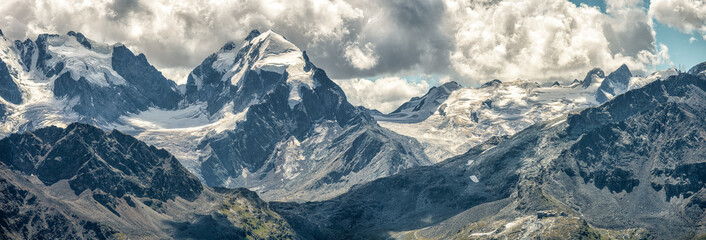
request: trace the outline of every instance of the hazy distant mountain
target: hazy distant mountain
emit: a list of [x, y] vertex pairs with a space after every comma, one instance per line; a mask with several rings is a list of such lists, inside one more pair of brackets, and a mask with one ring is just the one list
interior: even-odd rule
[[[511, 82], [503, 82], [497, 79], [485, 83], [478, 87], [454, 88], [441, 98], [436, 98], [436, 105], [426, 105], [424, 112], [431, 114], [421, 115], [412, 115], [405, 112], [374, 116], [380, 125], [400, 134], [416, 138], [424, 147], [425, 152], [433, 161], [437, 162], [463, 153], [472, 147], [494, 136], [512, 135], [533, 124], [552, 119], [564, 114], [599, 104], [630, 89], [638, 88], [658, 79], [664, 79], [677, 73], [675, 69], [659, 72], [645, 78], [632, 77], [628, 67], [624, 65], [606, 77], [601, 69], [596, 68], [588, 72], [584, 80], [575, 82], [570, 85], [555, 85], [543, 87], [537, 83], [525, 80], [519, 80]], [[400, 107], [411, 106], [428, 98], [428, 94], [421, 98], [416, 98]]]
[[0, 235], [4, 238], [29, 239], [89, 239], [128, 238], [132, 239], [163, 238], [243, 238], [250, 237], [254, 239], [295, 238], [289, 225], [270, 209], [253, 193], [244, 189], [222, 190], [205, 187], [172, 156], [164, 150], [155, 148], [117, 131], [106, 133], [97, 128], [82, 124], [72, 124], [65, 128], [50, 127], [20, 134], [14, 134], [0, 141], [0, 223]]
[[394, 111], [388, 114], [378, 114], [374, 112], [373, 116], [379, 121], [388, 121], [392, 122], [401, 121], [404, 123], [411, 123], [420, 122], [426, 119], [437, 111], [437, 109], [450, 95], [454, 91], [463, 87], [457, 83], [452, 81], [441, 85], [438, 87], [433, 87], [423, 96], [419, 97], [415, 97], [404, 103]]
[[350, 192], [328, 201], [302, 204], [277, 203], [274, 208], [294, 225], [299, 234], [317, 239], [362, 237], [425, 238], [553, 238], [642, 238], [670, 239], [690, 237], [705, 233], [706, 205], [706, 180], [704, 172], [706, 159], [706, 77], [681, 73], [666, 80], [660, 80], [618, 96], [604, 104], [562, 117], [533, 125], [510, 137], [493, 137], [464, 154], [431, 166], [419, 167], [354, 188]]

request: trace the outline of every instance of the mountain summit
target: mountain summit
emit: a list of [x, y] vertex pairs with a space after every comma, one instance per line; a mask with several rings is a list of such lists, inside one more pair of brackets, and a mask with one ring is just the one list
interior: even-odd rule
[[285, 80], [291, 90], [288, 100], [291, 109], [302, 100], [300, 91], [302, 87], [312, 90], [315, 84], [314, 74], [312, 66], [305, 54], [293, 44], [280, 35], [270, 31], [262, 33], [254, 29], [240, 46], [232, 42], [226, 44], [221, 49], [204, 60], [188, 77], [185, 97], [188, 102], [208, 102], [210, 113], [214, 113], [230, 100], [235, 103], [234, 111], [239, 112], [249, 106], [253, 98], [260, 98], [268, 92], [273, 90], [278, 83], [276, 75]]
[[254, 30], [238, 48], [234, 43], [228, 43], [216, 53], [210, 56], [190, 74], [185, 96], [188, 102], [209, 102], [209, 112], [225, 111], [217, 108], [223, 106], [233, 106], [226, 111], [241, 112], [245, 115], [235, 128], [204, 138], [197, 147], [203, 152], [200, 171], [205, 182], [214, 186], [244, 186], [256, 188], [266, 198], [317, 199], [341, 193], [353, 185], [395, 173], [406, 168], [430, 163], [415, 141], [379, 127], [367, 111], [355, 107], [350, 104], [341, 88], [328, 78], [325, 72], [312, 64], [305, 53], [281, 36], [271, 31], [258, 34]]

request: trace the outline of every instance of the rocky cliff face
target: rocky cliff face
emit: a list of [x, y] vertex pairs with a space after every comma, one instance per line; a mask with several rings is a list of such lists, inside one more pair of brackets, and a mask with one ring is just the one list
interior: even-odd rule
[[14, 81], [11, 75], [10, 70], [7, 65], [0, 59], [0, 98], [13, 104], [20, 104], [22, 101], [22, 96], [20, 90], [17, 85]]
[[550, 121], [534, 125], [510, 137], [493, 138], [462, 155], [432, 166], [415, 168], [357, 187], [350, 192], [328, 201], [302, 204], [278, 203], [275, 208], [296, 226], [298, 232], [315, 238], [383, 236], [400, 238], [411, 237], [437, 238], [502, 237], [514, 238], [563, 236], [586, 237], [641, 238], [649, 236], [659, 239], [694, 236], [705, 231], [703, 202], [704, 180], [700, 170], [706, 158], [706, 121], [706, 78], [688, 74], [680, 74], [663, 81], [659, 80], [615, 98], [602, 105]]

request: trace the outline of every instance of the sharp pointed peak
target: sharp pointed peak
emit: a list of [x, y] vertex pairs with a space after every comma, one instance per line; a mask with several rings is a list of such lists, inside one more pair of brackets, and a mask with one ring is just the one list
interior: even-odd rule
[[[260, 42], [269, 40], [272, 41], [283, 42], [291, 44], [293, 44], [283, 36], [271, 30], [268, 30], [262, 33], [261, 33], [254, 37], [249, 40], [251, 42]], [[249, 37], [245, 39], [248, 40]]]
[[259, 31], [260, 30], [254, 29], [246, 36], [245, 41], [250, 41], [256, 37], [257, 37], [262, 33]]
[[605, 72], [600, 68], [596, 68], [598, 67], [591, 69], [586, 75], [583, 81], [581, 82], [583, 87], [586, 88], [590, 86], [594, 81], [593, 80], [593, 76], [595, 76], [599, 78], [605, 78]]
[[630, 71], [627, 65], [626, 64], [622, 64], [618, 69], [615, 70], [617, 71]]
[[622, 64], [619, 68], [609, 74], [609, 78], [612, 75], [624, 75], [629, 77], [633, 75], [632, 74], [630, 70], [626, 64]]

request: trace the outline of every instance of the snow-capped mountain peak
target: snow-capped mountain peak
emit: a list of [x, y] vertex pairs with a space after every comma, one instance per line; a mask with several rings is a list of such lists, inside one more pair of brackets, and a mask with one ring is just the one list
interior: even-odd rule
[[691, 68], [687, 73], [695, 75], [706, 75], [706, 62], [701, 62], [703, 63], [700, 63]]
[[0, 131], [0, 135], [52, 125], [64, 126], [68, 123], [78, 121], [95, 124], [114, 124], [122, 115], [138, 113], [152, 107], [164, 109], [175, 109], [182, 96], [177, 92], [175, 83], [165, 78], [158, 70], [148, 63], [144, 55], [137, 55], [121, 44], [106, 44], [95, 42], [87, 38], [83, 34], [72, 31], [64, 35], [50, 34], [41, 34], [34, 40], [17, 41], [11, 42], [4, 38], [0, 43], [0, 59], [3, 63], [0, 72], [3, 86], [7, 86], [0, 95], [8, 104], [2, 108], [4, 123]]
[[74, 80], [79, 80], [82, 76], [90, 83], [103, 87], [114, 85], [126, 85], [125, 79], [112, 69], [111, 57], [112, 59], [113, 46], [105, 44], [93, 43], [80, 33], [76, 33], [72, 31], [65, 35], [46, 35], [46, 53], [50, 56], [43, 65], [50, 66], [54, 66], [58, 73], [55, 75], [59, 76], [62, 68], [69, 72]]
[[282, 36], [269, 30], [261, 34], [255, 29], [246, 39], [240, 49], [235, 49], [231, 43], [225, 45], [217, 54], [217, 59], [213, 64], [214, 69], [225, 73], [222, 80], [230, 80], [231, 84], [238, 86], [243, 78], [244, 69], [249, 69], [259, 71], [267, 71], [282, 74], [286, 71], [288, 74], [288, 81], [295, 81], [303, 83], [310, 87], [314, 86], [311, 78], [311, 74], [306, 67], [307, 62], [302, 51], [292, 43], [288, 41]]
[[630, 84], [630, 79], [632, 78], [632, 74], [626, 64], [622, 64], [618, 69], [611, 73], [602, 81], [600, 86], [596, 93], [596, 100], [601, 103], [605, 102], [617, 95], [627, 91]]
[[502, 84], [502, 81], [498, 80], [500, 79], [495, 79], [490, 81], [489, 81], [482, 84], [481, 87], [482, 88], [492, 87], [496, 87]]
[[583, 88], [587, 88], [593, 84], [594, 83], [600, 81], [599, 79], [605, 78], [605, 74], [603, 70], [599, 68], [594, 68], [587, 73], [583, 81], [581, 81], [581, 85]]
[[[270, 78], [284, 79], [290, 88], [290, 109], [301, 101], [301, 96], [299, 92], [302, 86], [312, 90], [317, 85], [313, 77], [313, 65], [309, 62], [305, 53], [282, 36], [270, 30], [262, 33], [254, 29], [245, 39], [239, 48], [232, 42], [228, 43], [217, 52], [209, 57], [196, 69], [192, 73], [187, 84], [187, 95], [204, 95], [195, 92], [209, 92], [213, 88], [227, 95], [252, 91], [252, 88], [270, 88], [279, 82], [265, 82], [261, 79]], [[191, 101], [207, 101], [215, 96], [187, 97]], [[272, 76], [261, 78], [260, 76], [277, 74], [281, 77]], [[246, 106], [236, 106], [236, 111]], [[220, 82], [212, 81], [219, 78]], [[267, 90], [259, 91], [266, 94]], [[201, 91], [206, 86], [206, 90]]]
[[679, 71], [675, 68], [668, 68], [670, 69], [655, 72], [646, 77], [642, 77], [636, 76], [630, 78], [630, 82], [627, 90], [631, 90], [635, 89], [640, 88], [648, 84], [657, 80], [666, 80], [671, 76], [675, 76], [679, 74]]
[[378, 112], [373, 112], [372, 114], [377, 120], [392, 121], [400, 120], [407, 123], [419, 122], [424, 120], [436, 112], [438, 107], [446, 100], [453, 91], [455, 91], [463, 87], [456, 82], [453, 81], [445, 83], [438, 87], [432, 87], [423, 97], [415, 97], [388, 114], [382, 114]]

